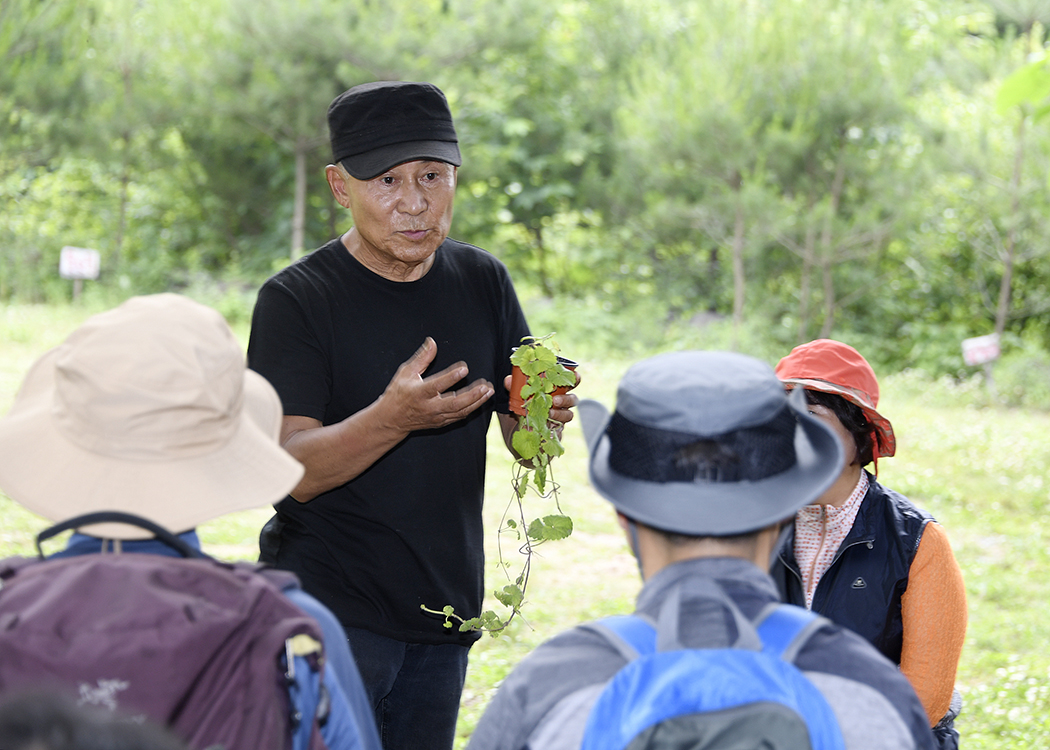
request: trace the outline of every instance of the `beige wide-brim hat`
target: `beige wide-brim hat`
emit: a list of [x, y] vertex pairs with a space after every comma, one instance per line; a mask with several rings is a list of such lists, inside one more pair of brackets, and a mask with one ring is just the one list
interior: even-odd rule
[[[269, 505], [285, 497], [303, 475], [303, 466], [277, 444], [283, 412], [276, 392], [264, 378], [246, 368], [243, 350], [219, 312], [177, 294], [135, 297], [116, 308], [92, 317], [31, 367], [9, 413], [0, 420], [0, 489], [25, 508], [56, 523], [93, 511], [120, 511], [141, 516], [179, 534], [227, 513]], [[108, 522], [79, 530], [102, 538], [129, 539], [149, 537], [149, 531]]]

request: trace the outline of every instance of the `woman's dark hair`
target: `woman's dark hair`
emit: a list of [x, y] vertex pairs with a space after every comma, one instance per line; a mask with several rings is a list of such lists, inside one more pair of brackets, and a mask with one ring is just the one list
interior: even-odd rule
[[805, 394], [809, 404], [820, 405], [832, 411], [842, 424], [845, 429], [852, 435], [857, 447], [857, 463], [862, 467], [866, 466], [874, 460], [874, 425], [870, 422], [861, 408], [840, 395], [806, 389]]

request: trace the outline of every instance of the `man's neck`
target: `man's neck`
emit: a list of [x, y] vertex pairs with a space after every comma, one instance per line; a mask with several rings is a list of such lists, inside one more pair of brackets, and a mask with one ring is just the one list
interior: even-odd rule
[[738, 558], [752, 563], [764, 572], [768, 572], [770, 558], [779, 533], [776, 527], [770, 527], [759, 532], [749, 539], [727, 541], [716, 537], [707, 537], [680, 544], [673, 543], [652, 530], [642, 527], [639, 531], [639, 544], [644, 578], [648, 580], [665, 567], [687, 560], [705, 558]]
[[372, 272], [388, 280], [398, 282], [410, 282], [419, 280], [427, 274], [433, 265], [437, 252], [427, 255], [422, 261], [411, 263], [388, 260], [384, 261], [381, 255], [371, 251], [354, 227], [341, 236], [342, 243], [354, 258]]

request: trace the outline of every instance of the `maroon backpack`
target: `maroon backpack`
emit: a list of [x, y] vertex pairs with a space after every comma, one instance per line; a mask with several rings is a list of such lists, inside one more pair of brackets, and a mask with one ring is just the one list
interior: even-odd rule
[[[202, 555], [163, 529], [134, 520], [194, 560], [148, 554], [95, 554], [46, 560], [11, 557], [0, 562], [0, 693], [49, 688], [72, 695], [82, 704], [104, 706], [131, 718], [144, 716], [169, 727], [195, 750], [288, 750], [298, 711], [290, 699], [287, 664], [303, 661], [292, 657], [309, 654], [320, 675], [322, 636], [318, 625], [280, 592], [295, 581], [292, 575], [248, 565], [221, 563]], [[64, 529], [87, 524], [83, 517], [41, 533], [38, 542]], [[315, 724], [309, 742], [311, 748], [325, 747]], [[104, 520], [129, 520], [106, 513]]]

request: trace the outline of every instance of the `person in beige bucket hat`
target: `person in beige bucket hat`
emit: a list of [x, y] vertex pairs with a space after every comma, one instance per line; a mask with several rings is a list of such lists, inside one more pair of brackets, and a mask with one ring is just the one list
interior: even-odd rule
[[[246, 368], [245, 352], [218, 311], [174, 293], [132, 298], [114, 309], [95, 315], [32, 365], [8, 413], [0, 419], [0, 487], [11, 499], [57, 525], [39, 535], [38, 544], [63, 527], [75, 528], [64, 549], [48, 557], [48, 561], [106, 552], [203, 557], [195, 527], [228, 513], [266, 506], [284, 497], [303, 475], [303, 466], [277, 444], [283, 409], [275, 390], [263, 377]], [[321, 730], [328, 748], [379, 750], [378, 736], [357, 668], [339, 623], [326, 607], [295, 585], [280, 591], [319, 625], [324, 638], [324, 683], [331, 700], [329, 720]], [[101, 523], [79, 520], [93, 514], [128, 519]]]
[[[276, 443], [283, 411], [276, 393], [263, 377], [245, 368], [244, 353], [219, 312], [176, 294], [136, 297], [114, 309], [92, 317], [31, 367], [9, 412], [0, 422], [0, 489], [29, 510], [55, 522], [96, 510], [119, 510], [142, 516], [179, 533], [231, 512], [265, 506], [283, 497], [300, 479], [304, 468]], [[150, 535], [137, 527], [109, 524], [83, 530], [92, 535], [112, 539], [132, 539]]]

